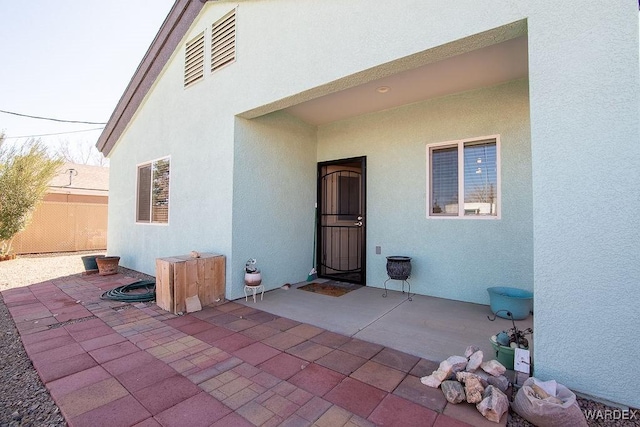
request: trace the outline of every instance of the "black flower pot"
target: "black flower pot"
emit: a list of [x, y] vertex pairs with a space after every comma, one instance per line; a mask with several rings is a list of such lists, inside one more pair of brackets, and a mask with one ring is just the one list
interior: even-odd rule
[[397, 280], [406, 280], [410, 277], [411, 273], [411, 257], [401, 256], [388, 256], [386, 265], [387, 273], [390, 279]]

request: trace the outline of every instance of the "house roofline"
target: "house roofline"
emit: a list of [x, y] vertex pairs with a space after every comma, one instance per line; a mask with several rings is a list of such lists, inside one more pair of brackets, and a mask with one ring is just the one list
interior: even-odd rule
[[95, 145], [104, 155], [108, 156], [157, 78], [180, 42], [208, 0], [176, 0], [154, 39], [131, 79]]

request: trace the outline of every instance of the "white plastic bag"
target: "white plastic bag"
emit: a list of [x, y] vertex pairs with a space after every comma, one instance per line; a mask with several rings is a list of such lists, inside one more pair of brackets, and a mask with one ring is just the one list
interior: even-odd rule
[[[527, 379], [519, 391], [518, 391], [514, 400], [511, 404], [513, 410], [523, 418], [539, 427], [563, 427], [567, 426], [578, 427], [587, 427], [587, 423], [583, 413], [577, 403], [575, 394], [563, 385], [549, 382], [545, 383], [532, 377]], [[532, 388], [534, 384], [539, 386], [546, 391], [553, 389], [553, 385], [555, 385], [555, 398], [539, 399], [536, 395]]]

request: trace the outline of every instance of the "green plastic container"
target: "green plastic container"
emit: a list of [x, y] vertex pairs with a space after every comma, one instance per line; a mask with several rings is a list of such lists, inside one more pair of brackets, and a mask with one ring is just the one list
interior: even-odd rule
[[514, 359], [515, 349], [510, 347], [500, 345], [490, 340], [493, 347], [496, 352], [496, 358], [506, 369], [510, 370], [514, 370]]

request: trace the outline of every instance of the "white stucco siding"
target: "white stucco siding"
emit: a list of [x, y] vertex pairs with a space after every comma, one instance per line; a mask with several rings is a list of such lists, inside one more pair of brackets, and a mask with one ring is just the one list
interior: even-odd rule
[[[367, 285], [382, 287], [386, 278], [386, 255], [412, 256], [412, 291], [422, 294], [485, 304], [489, 302], [486, 288], [492, 286], [511, 286], [533, 290], [533, 250], [528, 88], [526, 79], [489, 88], [482, 89], [372, 114], [319, 127], [318, 132], [318, 161], [361, 156], [367, 156]], [[427, 219], [426, 147], [432, 143], [500, 134], [502, 166], [502, 219]], [[375, 255], [375, 246], [382, 246], [382, 254]], [[390, 281], [389, 286], [398, 285]]]
[[[184, 42], [175, 52], [120, 139], [111, 154], [111, 186], [118, 189], [111, 197], [109, 217], [109, 234], [113, 239], [107, 251], [122, 256], [122, 264], [149, 274], [155, 274], [155, 259], [159, 257], [186, 254], [192, 250], [217, 253], [230, 256], [232, 244], [233, 145], [234, 119], [229, 109], [234, 95], [235, 85], [214, 86], [212, 79], [206, 79], [187, 88], [183, 86], [184, 66]], [[167, 225], [135, 224], [136, 195], [136, 165], [168, 155], [171, 159], [169, 222]], [[195, 22], [185, 41], [204, 30], [205, 26]], [[220, 70], [221, 79], [225, 79], [225, 70]]]
[[312, 259], [314, 224], [314, 209], [316, 189], [316, 129], [285, 113], [279, 112], [252, 120], [238, 118], [236, 122], [235, 144], [234, 195], [233, 250], [232, 279], [226, 290], [231, 298], [243, 297], [244, 274], [243, 267], [247, 259], [256, 258], [263, 277], [263, 284], [267, 290], [278, 288], [285, 283], [297, 283], [306, 279], [313, 264]]
[[[637, 1], [619, 2], [589, 2], [578, 7], [574, 4], [558, 4], [546, 11], [540, 10], [529, 19], [529, 36], [533, 166], [535, 294], [535, 354], [537, 375], [567, 383], [576, 390], [639, 407], [640, 399], [635, 391], [640, 369], [637, 340], [640, 315], [639, 293], [640, 273], [640, 238], [637, 217], [640, 207], [638, 172], [640, 165], [638, 38]], [[613, 378], [607, 367], [614, 359], [615, 371], [628, 373]]]

